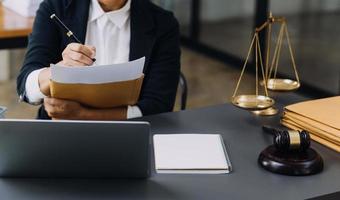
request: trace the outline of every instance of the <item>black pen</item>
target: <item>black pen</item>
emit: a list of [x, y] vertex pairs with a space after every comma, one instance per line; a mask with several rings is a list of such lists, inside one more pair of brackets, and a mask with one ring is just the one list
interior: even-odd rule
[[[82, 43], [73, 33], [58, 17], [56, 14], [53, 14], [49, 17], [53, 20], [61, 27], [65, 30], [66, 34], [69, 38], [71, 38], [75, 41], [80, 44], [82, 44]], [[92, 61], [94, 62], [97, 60], [94, 58], [92, 58]]]

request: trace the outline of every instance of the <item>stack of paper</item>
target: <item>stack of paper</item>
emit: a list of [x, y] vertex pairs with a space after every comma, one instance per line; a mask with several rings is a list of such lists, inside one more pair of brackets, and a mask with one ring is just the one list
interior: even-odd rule
[[154, 135], [154, 142], [155, 164], [157, 173], [177, 173], [181, 174], [185, 173], [190, 174], [219, 174], [228, 173], [232, 170], [230, 161], [221, 135], [215, 134], [174, 134], [170, 135]]
[[310, 132], [312, 139], [340, 153], [340, 96], [334, 97], [304, 102], [288, 106], [285, 108], [284, 115], [282, 119], [282, 124], [292, 129], [297, 130], [305, 130]]
[[3, 5], [8, 8], [26, 17], [34, 17], [38, 9], [40, 4], [43, 0], [4, 0]]
[[143, 71], [145, 61], [145, 57], [144, 57], [137, 60], [125, 63], [101, 66], [91, 66], [69, 67], [54, 65], [51, 66], [51, 83], [50, 81], [51, 96], [57, 98], [68, 100], [76, 101], [84, 105], [97, 108], [111, 108], [120, 106], [133, 105], [137, 103], [142, 85], [144, 76]]

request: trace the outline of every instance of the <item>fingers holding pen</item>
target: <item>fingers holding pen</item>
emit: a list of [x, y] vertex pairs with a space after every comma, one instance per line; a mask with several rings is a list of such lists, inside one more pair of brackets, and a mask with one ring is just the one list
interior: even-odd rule
[[96, 51], [95, 47], [91, 46], [88, 46], [77, 43], [70, 43], [65, 49], [62, 54], [63, 58], [63, 64], [67, 66], [88, 66], [93, 65], [93, 58], [95, 57]]
[[81, 42], [73, 33], [61, 20], [54, 12], [50, 17], [50, 18], [64, 30], [67, 37], [72, 39], [78, 43], [72, 43], [68, 45], [65, 49], [62, 54], [63, 60], [59, 63], [67, 66], [85, 66], [92, 65], [95, 60], [96, 49], [92, 46], [85, 45], [81, 44]]
[[83, 54], [87, 56], [91, 59], [95, 57], [95, 53], [96, 51], [95, 47], [86, 45], [84, 45], [77, 43], [72, 43], [68, 45], [69, 49], [75, 52], [78, 52]]

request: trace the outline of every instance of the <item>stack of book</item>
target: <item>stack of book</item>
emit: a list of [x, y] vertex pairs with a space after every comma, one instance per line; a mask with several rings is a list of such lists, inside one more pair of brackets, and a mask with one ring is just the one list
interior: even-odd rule
[[311, 134], [311, 138], [316, 141], [340, 153], [340, 96], [328, 98], [303, 102], [295, 104], [285, 107], [284, 114], [281, 123], [285, 126], [292, 129], [297, 130], [306, 130]]
[[38, 9], [40, 4], [43, 0], [4, 0], [2, 5], [16, 12], [21, 15], [25, 16], [26, 17], [34, 17]]

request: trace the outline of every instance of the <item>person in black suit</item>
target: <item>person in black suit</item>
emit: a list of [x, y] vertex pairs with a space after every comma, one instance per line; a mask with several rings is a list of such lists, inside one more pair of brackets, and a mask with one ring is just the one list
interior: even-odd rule
[[[17, 80], [17, 90], [26, 102], [33, 104], [43, 104], [38, 113], [38, 119], [62, 119], [119, 120], [172, 111], [174, 105], [180, 71], [179, 25], [173, 14], [158, 7], [147, 0], [45, 0], [41, 4], [36, 16], [33, 31], [29, 38], [28, 49], [23, 66]], [[49, 87], [50, 71], [48, 66], [52, 63], [58, 63], [68, 66], [85, 66], [93, 64], [92, 58], [96, 57], [101, 64], [109, 64], [137, 59], [146, 56], [144, 71], [145, 77], [138, 103], [133, 106], [108, 109], [96, 109], [85, 107], [78, 103], [49, 97]], [[65, 36], [63, 31], [49, 18], [53, 12], [68, 26], [84, 45], [73, 43]]]

